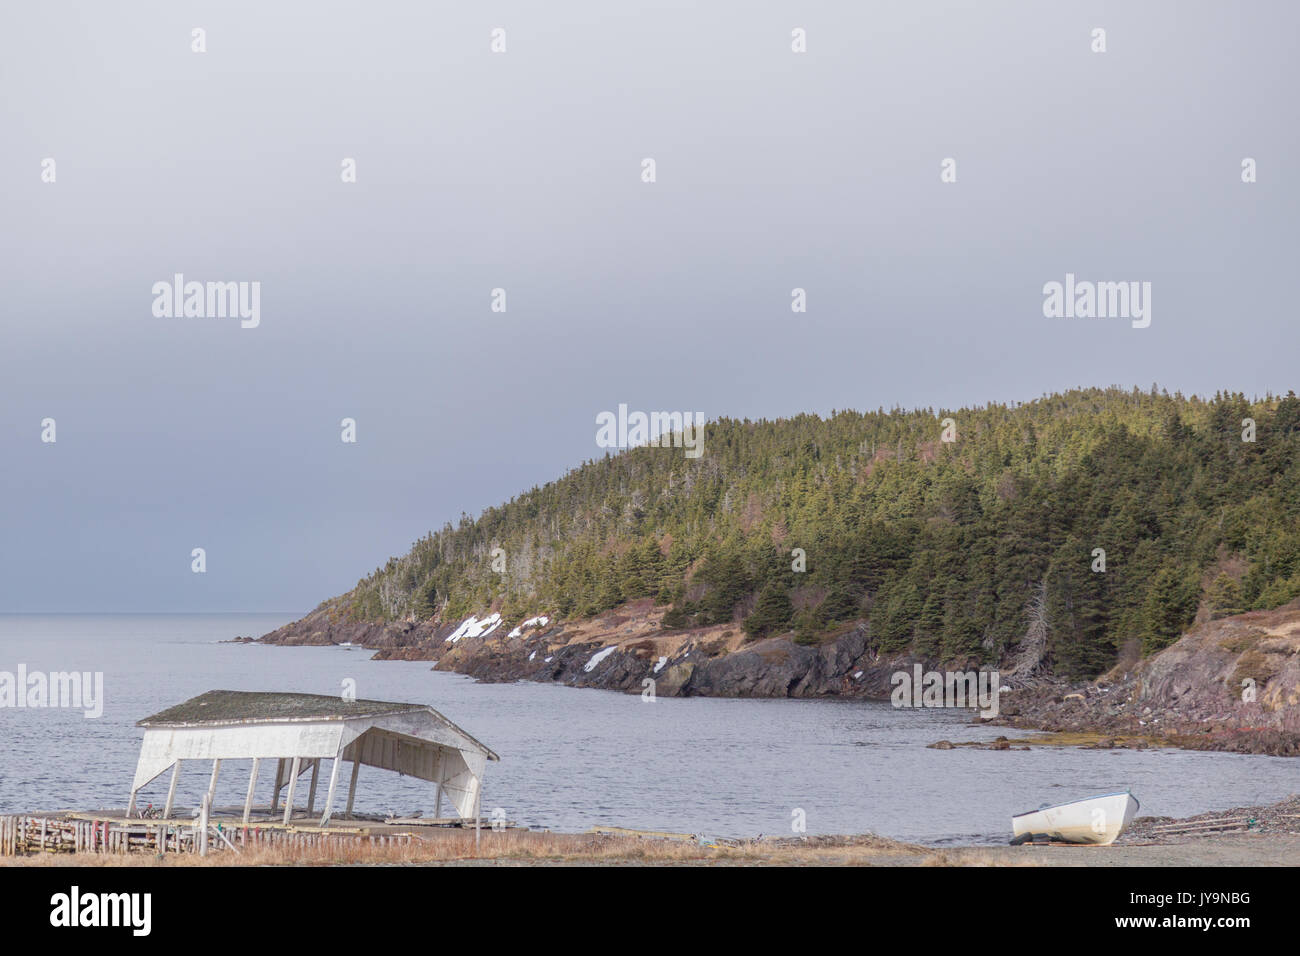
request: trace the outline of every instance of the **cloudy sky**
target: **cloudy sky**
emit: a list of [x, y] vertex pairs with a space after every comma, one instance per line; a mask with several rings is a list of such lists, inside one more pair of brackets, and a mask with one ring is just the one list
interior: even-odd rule
[[[578, 2], [533, 3], [127, 3], [5, 4], [0, 27], [0, 611], [305, 611], [462, 512], [474, 514], [597, 455], [595, 415], [619, 405], [751, 418], [894, 405], [958, 407], [1094, 384], [1281, 393], [1297, 384], [1295, 289], [1300, 6], [1289, 3], [969, 3]], [[1042, 286], [1070, 272], [1083, 279], [1151, 282], [1152, 322], [1044, 318]], [[260, 282], [260, 326], [244, 330], [237, 319], [155, 317], [151, 287], [179, 272], [191, 280]], [[193, 548], [206, 548], [207, 574], [190, 573]], [[357, 420], [357, 443], [339, 440], [344, 417]], [[807, 313], [791, 312], [793, 288], [807, 289]], [[940, 182], [941, 161], [956, 159], [957, 182]], [[1258, 182], [1242, 183], [1244, 157], [1256, 159]], [[492, 289], [506, 289], [507, 312], [490, 310]], [[56, 419], [56, 443], [40, 441], [44, 418]], [[807, 53], [791, 51], [793, 29], [806, 30]], [[357, 182], [342, 182], [343, 159], [356, 159]], [[642, 159], [655, 159], [656, 182], [642, 182]], [[489, 49], [496, 27], [505, 29], [506, 53]], [[205, 30], [206, 53], [192, 52], [194, 27]], [[1092, 52], [1096, 27], [1105, 29], [1106, 53]]]

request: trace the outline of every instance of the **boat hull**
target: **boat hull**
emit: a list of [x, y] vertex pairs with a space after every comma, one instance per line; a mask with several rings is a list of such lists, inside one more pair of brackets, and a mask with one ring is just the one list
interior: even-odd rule
[[1134, 818], [1139, 807], [1138, 801], [1128, 791], [1084, 799], [1017, 815], [1012, 818], [1014, 835], [1021, 841], [1044, 839], [1057, 842], [1097, 845], [1111, 844]]

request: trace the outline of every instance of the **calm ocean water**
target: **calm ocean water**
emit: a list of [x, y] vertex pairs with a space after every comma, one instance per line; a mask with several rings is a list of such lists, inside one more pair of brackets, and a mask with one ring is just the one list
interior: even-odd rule
[[[483, 812], [502, 807], [510, 819], [535, 827], [577, 831], [598, 824], [692, 832], [716, 836], [789, 835], [793, 809], [805, 810], [808, 833], [876, 833], [929, 843], [1005, 841], [1012, 812], [1131, 786], [1145, 814], [1178, 815], [1278, 800], [1300, 789], [1300, 761], [1253, 756], [1165, 751], [1134, 752], [1044, 748], [1023, 752], [925, 749], [934, 740], [991, 740], [1005, 730], [967, 726], [967, 718], [950, 712], [894, 709], [884, 702], [664, 699], [647, 704], [636, 695], [535, 684], [479, 684], [463, 676], [432, 671], [428, 663], [369, 661], [367, 652], [335, 648], [288, 648], [220, 643], [238, 635], [258, 636], [288, 621], [283, 615], [148, 616], [0, 616], [0, 671], [103, 671], [105, 686], [103, 717], [86, 720], [78, 710], [0, 708], [0, 812], [124, 806], [142, 735], [134, 721], [209, 689], [276, 690], [338, 695], [344, 679], [356, 680], [358, 697], [428, 703], [494, 749], [503, 759], [487, 768]], [[360, 775], [358, 810], [432, 813], [433, 787], [367, 767]], [[248, 782], [245, 762], [223, 764], [217, 804], [241, 804]], [[193, 806], [211, 768], [195, 764], [182, 773], [178, 803]], [[164, 802], [168, 774], [142, 793], [142, 802]], [[263, 767], [260, 800], [269, 799], [271, 769]]]

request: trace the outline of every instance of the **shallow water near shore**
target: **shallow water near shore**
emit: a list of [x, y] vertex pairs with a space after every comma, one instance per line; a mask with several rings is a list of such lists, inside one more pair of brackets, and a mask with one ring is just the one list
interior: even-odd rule
[[[521, 825], [576, 831], [595, 825], [691, 832], [717, 837], [789, 836], [794, 810], [803, 810], [808, 834], [867, 832], [934, 845], [1006, 842], [1012, 813], [1131, 786], [1144, 815], [1176, 816], [1276, 801], [1300, 790], [1300, 760], [1172, 750], [1139, 751], [1036, 747], [1028, 751], [928, 750], [934, 740], [980, 741], [1033, 735], [970, 725], [970, 712], [893, 709], [887, 702], [662, 698], [650, 704], [635, 695], [534, 683], [480, 684], [460, 675], [432, 671], [428, 662], [375, 662], [365, 650], [333, 647], [276, 647], [222, 643], [240, 635], [258, 636], [288, 621], [293, 615], [0, 615], [0, 672], [103, 671], [103, 716], [87, 720], [79, 710], [0, 708], [0, 813], [124, 806], [142, 736], [135, 721], [209, 689], [272, 690], [339, 695], [344, 680], [355, 680], [358, 697], [427, 703], [495, 750], [502, 762], [488, 765], [483, 814], [498, 808]], [[368, 768], [361, 770], [356, 807], [361, 811], [433, 814], [433, 787], [423, 782]], [[241, 804], [247, 787], [248, 762], [230, 761], [222, 765], [217, 804]], [[211, 766], [197, 762], [182, 773], [177, 804], [192, 807], [207, 784]], [[141, 803], [165, 801], [167, 774], [141, 793]], [[262, 768], [258, 800], [269, 801], [272, 771]]]

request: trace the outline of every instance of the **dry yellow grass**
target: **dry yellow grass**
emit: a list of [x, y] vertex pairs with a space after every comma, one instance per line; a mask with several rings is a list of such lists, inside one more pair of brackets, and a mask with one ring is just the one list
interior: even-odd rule
[[806, 840], [786, 839], [708, 847], [671, 840], [602, 835], [512, 832], [484, 835], [481, 853], [474, 855], [472, 834], [444, 834], [403, 847], [379, 847], [333, 851], [318, 848], [281, 851], [258, 848], [239, 853], [214, 853], [202, 859], [190, 854], [170, 854], [164, 859], [147, 855], [49, 854], [37, 857], [0, 858], [0, 866], [173, 867], [212, 866], [417, 866], [421, 865], [566, 866], [825, 866], [1030, 867], [1294, 866], [1300, 858], [1300, 834], [1228, 834], [1186, 839], [1164, 844], [1113, 845], [1105, 847], [1009, 846], [929, 848], [872, 837], [810, 837]]
[[250, 847], [238, 852], [213, 852], [203, 859], [193, 854], [52, 854], [0, 859], [0, 866], [202, 866], [330, 865], [545, 864], [601, 865], [609, 864], [697, 865], [879, 865], [916, 863], [935, 853], [931, 849], [870, 836], [838, 838], [818, 837], [705, 846], [685, 841], [604, 834], [567, 834], [526, 831], [484, 832], [479, 850], [475, 852], [473, 832], [454, 831], [420, 836], [404, 846], [387, 846], [348, 842], [336, 847], [321, 846], [288, 848]]

